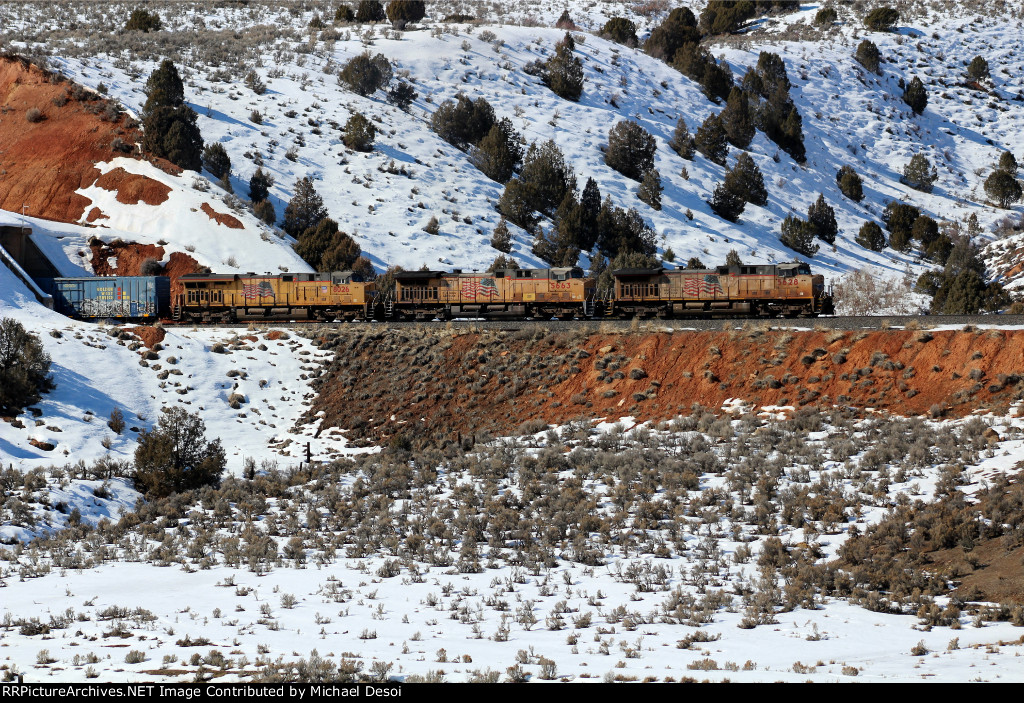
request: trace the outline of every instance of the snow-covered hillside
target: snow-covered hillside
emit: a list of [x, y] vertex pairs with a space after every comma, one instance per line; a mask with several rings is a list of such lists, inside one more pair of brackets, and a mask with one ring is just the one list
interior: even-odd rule
[[[380, 271], [388, 265], [483, 268], [499, 253], [489, 246], [502, 186], [485, 178], [467, 158], [428, 129], [431, 113], [459, 92], [490, 101], [499, 117], [509, 116], [528, 143], [555, 139], [582, 182], [591, 175], [619, 207], [636, 207], [659, 234], [659, 250], [671, 249], [680, 260], [696, 255], [707, 263], [722, 261], [731, 248], [748, 261], [790, 260], [795, 254], [778, 242], [779, 222], [792, 211], [802, 215], [821, 192], [835, 209], [840, 230], [835, 249], [825, 246], [812, 261], [829, 275], [865, 266], [892, 275], [925, 269], [917, 256], [866, 250], [853, 241], [863, 221], [880, 222], [883, 206], [893, 198], [910, 202], [937, 219], [963, 221], [974, 213], [986, 231], [1010, 213], [988, 205], [981, 183], [1002, 151], [1024, 152], [1024, 83], [1016, 67], [1024, 60], [1020, 21], [1011, 14], [976, 16], [974, 12], [911, 14], [896, 33], [865, 32], [853, 7], [839, 6], [840, 22], [828, 31], [810, 28], [818, 5], [806, 5], [799, 12], [757, 22], [749, 35], [711, 44], [712, 52], [727, 59], [737, 81], [763, 50], [779, 53], [785, 61], [795, 102], [802, 116], [808, 162], [799, 166], [759, 132], [749, 149], [770, 191], [766, 208], [749, 205], [736, 225], [717, 217], [706, 203], [725, 170], [701, 156], [685, 162], [667, 146], [678, 117], [684, 117], [691, 130], [722, 107], [707, 100], [694, 82], [646, 54], [582, 32], [577, 47], [587, 79], [580, 103], [564, 101], [522, 70], [527, 63], [550, 55], [564, 31], [543, 26], [512, 26], [548, 20], [528, 5], [477, 26], [427, 22], [418, 31], [394, 32], [386, 26], [340, 25], [323, 33], [306, 29], [314, 14], [327, 17], [325, 7], [267, 4], [212, 9], [184, 4], [162, 14], [165, 30], [152, 45], [133, 48], [100, 38], [68, 50], [59, 32], [46, 33], [51, 65], [89, 87], [103, 86], [131, 110], [142, 107], [144, 80], [166, 54], [180, 61], [188, 100], [198, 113], [205, 141], [223, 143], [233, 161], [233, 189], [243, 196], [258, 162], [276, 178], [271, 200], [280, 218], [299, 177], [311, 176], [331, 215], [357, 241]], [[622, 119], [634, 119], [658, 139], [657, 165], [665, 187], [661, 212], [637, 200], [635, 184], [603, 164], [608, 129]], [[419, 94], [408, 114], [385, 102], [383, 91], [364, 98], [337, 84], [337, 68], [363, 51], [385, 54]], [[373, 153], [352, 152], [342, 145], [340, 128], [357, 111], [371, 117], [380, 129]], [[903, 167], [918, 152], [938, 167], [939, 177], [931, 194], [914, 190], [899, 182]], [[849, 163], [864, 177], [866, 198], [858, 205], [840, 194], [834, 174]], [[868, 35], [881, 49], [883, 76], [868, 73], [852, 58], [857, 43]], [[22, 5], [2, 11], [14, 45], [35, 49]], [[976, 54], [989, 59], [993, 81], [983, 92], [965, 86], [965, 65]], [[930, 102], [918, 117], [902, 102], [899, 81], [924, 79]], [[62, 11], [108, 31], [117, 27], [117, 15], [107, 5], [103, 15], [79, 5]], [[535, 264], [530, 234], [515, 228], [514, 257]], [[581, 26], [597, 28], [609, 6], [599, 5], [587, 12], [568, 8]], [[613, 8], [637, 20], [641, 29], [657, 24], [662, 14], [637, 15], [628, 4]], [[240, 80], [252, 68], [269, 89], [257, 96]], [[222, 52], [189, 44], [198, 38], [224, 41]], [[433, 215], [441, 221], [437, 236], [422, 230]], [[215, 61], [215, 56], [231, 57], [230, 66]], [[259, 125], [250, 118], [254, 110], [263, 116]], [[246, 43], [228, 38], [234, 30]]]

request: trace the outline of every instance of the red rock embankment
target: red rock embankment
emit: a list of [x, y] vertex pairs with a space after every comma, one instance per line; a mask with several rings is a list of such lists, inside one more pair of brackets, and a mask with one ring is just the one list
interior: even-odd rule
[[735, 398], [756, 406], [851, 406], [907, 415], [961, 416], [982, 408], [1003, 412], [1024, 395], [1024, 331], [946, 331], [898, 330], [863, 332], [765, 330], [763, 325], [735, 331], [616, 334], [547, 333], [543, 331], [457, 333], [453, 331], [373, 331], [342, 334], [324, 342], [338, 353], [335, 362], [317, 381], [319, 393], [312, 410], [325, 412], [322, 425], [351, 430], [351, 435], [381, 441], [397, 434], [452, 437], [486, 430], [496, 434], [514, 432], [522, 423], [536, 419], [555, 424], [579, 418], [634, 416], [641, 420], [668, 419], [698, 404], [714, 409]]

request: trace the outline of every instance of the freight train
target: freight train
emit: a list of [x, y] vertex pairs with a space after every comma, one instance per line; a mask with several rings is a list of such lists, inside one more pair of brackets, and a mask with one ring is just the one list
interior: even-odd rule
[[190, 274], [179, 277], [174, 295], [166, 277], [131, 277], [50, 279], [42, 283], [54, 297], [56, 310], [81, 319], [157, 319], [194, 323], [226, 323], [250, 320], [444, 320], [456, 318], [549, 319], [732, 317], [812, 317], [835, 314], [832, 297], [821, 275], [812, 274], [808, 263], [795, 263], [691, 269], [642, 268], [613, 270], [611, 290], [598, 290], [595, 279], [586, 277], [580, 268], [508, 269], [485, 272], [410, 271], [394, 273], [394, 284], [385, 289], [351, 271], [293, 274]]

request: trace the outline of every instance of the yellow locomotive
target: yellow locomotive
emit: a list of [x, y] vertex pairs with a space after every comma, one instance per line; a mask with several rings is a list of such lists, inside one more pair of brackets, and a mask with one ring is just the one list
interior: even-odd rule
[[469, 317], [568, 319], [588, 317], [594, 313], [595, 291], [594, 280], [584, 277], [582, 269], [564, 267], [543, 269], [505, 269], [492, 272], [434, 271], [409, 271], [395, 274], [395, 288], [383, 298], [381, 315], [386, 319], [424, 320]]
[[190, 274], [181, 276], [178, 280], [180, 291], [173, 297], [172, 316], [173, 320], [203, 323], [267, 319], [363, 320], [372, 318], [376, 293], [375, 283], [363, 281], [360, 275], [349, 270], [326, 273], [303, 273], [270, 275], [244, 274]]
[[610, 305], [606, 307], [606, 313], [623, 317], [743, 316], [788, 317], [827, 315], [834, 314], [832, 297], [826, 289], [823, 275], [812, 275], [808, 263], [795, 262], [776, 265], [722, 266], [712, 269], [622, 269], [613, 272], [614, 288]]

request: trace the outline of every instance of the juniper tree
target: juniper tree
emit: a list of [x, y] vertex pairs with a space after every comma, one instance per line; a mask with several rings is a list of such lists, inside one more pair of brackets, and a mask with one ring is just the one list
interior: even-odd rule
[[490, 243], [491, 246], [499, 251], [506, 253], [510, 253], [512, 249], [512, 237], [507, 225], [505, 218], [502, 218], [498, 225], [494, 229]]
[[969, 78], [975, 81], [980, 81], [989, 78], [990, 74], [988, 62], [981, 56], [976, 56], [970, 63], [967, 69], [967, 74]]
[[861, 226], [855, 239], [857, 243], [866, 248], [876, 252], [881, 251], [885, 248], [886, 244], [885, 236], [880, 226], [874, 222], [868, 221]]
[[174, 493], [199, 488], [207, 485], [218, 486], [226, 464], [226, 456], [219, 439], [207, 442], [205, 436], [205, 425], [198, 414], [191, 414], [181, 407], [162, 408], [160, 419], [151, 431], [144, 430], [140, 433], [134, 457], [136, 486], [151, 498], [165, 497]]
[[939, 230], [938, 225], [934, 219], [927, 215], [922, 214], [915, 220], [911, 230], [911, 234], [912, 238], [920, 242], [922, 251], [927, 251], [928, 247], [939, 238]]
[[899, 11], [890, 7], [878, 7], [870, 11], [864, 18], [864, 24], [870, 31], [891, 31], [895, 24], [899, 21], [900, 15]]
[[153, 31], [160, 31], [162, 27], [160, 16], [156, 13], [151, 13], [141, 7], [137, 7], [132, 12], [124, 28], [127, 31], [139, 31], [146, 33]]
[[903, 101], [912, 109], [915, 114], [921, 114], [927, 106], [928, 99], [926, 90], [922, 82], [919, 77], [915, 76], [905, 89], [903, 96]]
[[379, 53], [371, 58], [369, 52], [365, 52], [348, 60], [338, 73], [338, 81], [340, 85], [346, 86], [354, 92], [362, 96], [368, 96], [381, 88], [386, 87], [391, 80], [393, 75], [391, 64], [387, 57]]
[[694, 137], [690, 134], [686, 124], [684, 118], [680, 117], [678, 121], [671, 140], [668, 145], [681, 157], [688, 160], [692, 160], [695, 152], [695, 142]]
[[1004, 171], [1012, 176], [1016, 175], [1019, 165], [1013, 153], [1009, 151], [1003, 151], [1000, 155], [997, 165], [998, 170]]
[[274, 179], [270, 174], [258, 168], [249, 181], [249, 198], [252, 203], [258, 203], [266, 200], [269, 196], [269, 190], [274, 184]]
[[522, 165], [523, 151], [519, 141], [520, 137], [509, 118], [503, 118], [492, 126], [486, 136], [480, 141], [472, 152], [470, 159], [473, 164], [490, 179], [500, 183], [506, 183]]
[[638, 192], [638, 198], [643, 202], [647, 204], [655, 210], [661, 210], [662, 207], [661, 200], [663, 189], [661, 182], [660, 175], [657, 169], [652, 168], [645, 173], [642, 179]]
[[743, 264], [739, 254], [735, 249], [731, 249], [726, 256], [726, 265], [731, 267], [734, 266], [742, 266]]
[[797, 252], [806, 256], [812, 257], [818, 252], [819, 246], [813, 243], [815, 234], [813, 226], [792, 214], [786, 217], [781, 225], [780, 240], [784, 245]]
[[322, 197], [317, 193], [310, 177], [303, 177], [296, 182], [294, 195], [286, 207], [282, 227], [286, 233], [292, 236], [297, 236], [309, 228], [314, 227], [322, 220], [327, 217], [327, 211], [324, 206]]
[[496, 122], [494, 111], [490, 104], [482, 97], [472, 102], [464, 93], [458, 93], [455, 102], [448, 100], [437, 108], [431, 118], [431, 129], [443, 139], [464, 152], [471, 146], [478, 144], [489, 132]]
[[165, 159], [185, 169], [199, 171], [202, 167], [203, 141], [197, 123], [197, 115], [184, 101], [184, 87], [177, 69], [170, 60], [164, 60], [150, 76], [146, 85], [147, 99], [143, 108], [143, 150], [157, 157]]
[[709, 0], [700, 14], [699, 24], [700, 30], [704, 35], [715, 35], [735, 32], [743, 23], [755, 15], [755, 4], [749, 1], [721, 0]]
[[867, 70], [880, 75], [880, 68], [881, 56], [878, 47], [870, 40], [864, 38], [858, 45], [855, 55], [855, 59]]
[[733, 87], [729, 95], [726, 106], [721, 113], [722, 124], [731, 144], [741, 149], [746, 149], [750, 144], [756, 131], [746, 92], [737, 87]]
[[356, 21], [360, 23], [380, 22], [384, 20], [386, 16], [383, 6], [379, 0], [360, 0], [356, 13]]
[[388, 20], [397, 25], [401, 23], [415, 23], [422, 19], [425, 15], [425, 4], [424, 0], [391, 0], [386, 7], [386, 13]]
[[914, 221], [922, 214], [917, 207], [897, 201], [889, 201], [883, 213], [883, 219], [890, 234], [890, 247], [902, 252], [909, 251], [909, 246], [912, 236], [912, 229]]
[[930, 161], [924, 154], [919, 153], [914, 155], [904, 168], [903, 173], [902, 182], [914, 188], [923, 192], [931, 192], [934, 183], [938, 176], [937, 170], [933, 166]]
[[209, 145], [204, 149], [202, 158], [204, 167], [214, 176], [219, 179], [223, 178], [229, 175], [231, 170], [231, 161], [222, 143], [216, 142]]
[[837, 173], [836, 179], [840, 191], [847, 197], [856, 202], [860, 202], [863, 198], [862, 178], [855, 171], [852, 166], [844, 165]]
[[566, 162], [564, 155], [553, 140], [548, 140], [539, 146], [535, 143], [531, 145], [524, 159], [524, 164], [519, 177], [532, 187], [534, 200], [533, 209], [545, 213], [551, 213], [558, 207], [567, 192], [576, 189], [576, 179], [572, 166]]
[[717, 186], [714, 191], [711, 199], [707, 201], [712, 210], [722, 218], [732, 222], [736, 222], [745, 208], [745, 203], [743, 199], [736, 195], [723, 183]]
[[838, 229], [833, 209], [825, 200], [823, 194], [819, 194], [818, 198], [813, 204], [809, 206], [807, 221], [813, 229], [815, 236], [830, 244], [834, 243]]
[[666, 61], [672, 61], [677, 51], [686, 43], [697, 44], [700, 40], [700, 33], [697, 29], [697, 21], [691, 10], [685, 7], [680, 7], [672, 10], [663, 22], [652, 30], [644, 45], [644, 51], [652, 57]]
[[1021, 199], [1022, 195], [1021, 185], [1011, 173], [1003, 170], [995, 170], [984, 182], [985, 193], [1002, 208], [1008, 208]]
[[728, 152], [728, 141], [726, 132], [718, 115], [709, 115], [698, 129], [695, 138], [695, 148], [711, 161], [720, 165], [725, 165]]
[[607, 148], [605, 154], [605, 164], [633, 180], [640, 180], [644, 174], [653, 168], [656, 143], [654, 137], [638, 124], [629, 120], [619, 121], [609, 132]]
[[752, 204], [763, 206], [767, 204], [768, 198], [761, 171], [751, 157], [746, 152], [741, 152], [731, 170], [727, 170], [723, 185], [732, 193], [743, 200]]
[[373, 145], [377, 130], [376, 126], [362, 114], [357, 112], [350, 117], [344, 128], [342, 139], [346, 146], [356, 151], [368, 152], [373, 150]]
[[28, 332], [20, 322], [12, 318], [1, 318], [0, 323], [0, 412], [16, 415], [25, 407], [39, 401], [42, 393], [54, 388], [49, 372], [51, 361], [38, 337]]
[[545, 64], [544, 82], [555, 94], [563, 98], [574, 102], [579, 100], [582, 93], [584, 82], [584, 75], [581, 61], [573, 53], [574, 42], [570, 34], [566, 33], [565, 38], [556, 45], [554, 55]]
[[636, 47], [638, 43], [636, 32], [636, 25], [631, 21], [622, 17], [613, 17], [606, 22], [599, 33], [601, 37], [606, 38], [621, 44], [632, 47]]

